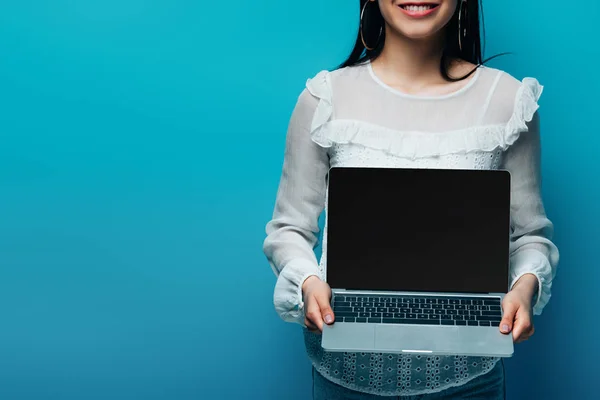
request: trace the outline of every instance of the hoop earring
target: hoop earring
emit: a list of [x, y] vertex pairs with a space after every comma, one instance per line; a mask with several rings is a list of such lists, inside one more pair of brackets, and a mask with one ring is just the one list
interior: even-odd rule
[[363, 20], [365, 11], [367, 4], [371, 3], [373, 1], [367, 0], [369, 1], [366, 1], [361, 11], [360, 18], [360, 26], [359, 28], [361, 40], [366, 50], [371, 51], [378, 45], [382, 35], [383, 27], [380, 27], [379, 35], [376, 43], [374, 47], [370, 47], [366, 44], [363, 33]]
[[[462, 24], [463, 24], [462, 18], [463, 14], [463, 6], [467, 4], [467, 0], [460, 0], [461, 2], [459, 11], [458, 26], [458, 37], [460, 53], [463, 50], [462, 43], [463, 38], [466, 38], [467, 34], [467, 29], [465, 26], [463, 30]], [[468, 10], [469, 9], [465, 8], [465, 15], [464, 19], [466, 20], [468, 15]]]

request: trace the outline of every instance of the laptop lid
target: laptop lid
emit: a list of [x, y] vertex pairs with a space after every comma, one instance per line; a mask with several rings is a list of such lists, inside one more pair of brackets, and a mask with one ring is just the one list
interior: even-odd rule
[[381, 291], [410, 291], [488, 293], [507, 293], [509, 272], [510, 210], [510, 175], [508, 171], [487, 170], [412, 169], [333, 167], [329, 174], [327, 222], [327, 282], [335, 289]]

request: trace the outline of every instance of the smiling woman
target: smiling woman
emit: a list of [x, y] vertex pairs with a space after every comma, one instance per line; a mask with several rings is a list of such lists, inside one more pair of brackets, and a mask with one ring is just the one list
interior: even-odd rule
[[[515, 342], [525, 341], [533, 335], [533, 314], [540, 314], [549, 300], [559, 258], [558, 250], [552, 241], [553, 224], [546, 216], [541, 196], [539, 99], [543, 88], [535, 78], [516, 79], [504, 71], [483, 66], [479, 0], [406, 1], [402, 0], [361, 0], [357, 39], [352, 53], [336, 71], [322, 71], [308, 81], [298, 100], [289, 124], [283, 169], [273, 217], [267, 224], [264, 251], [277, 277], [274, 295], [275, 307], [282, 319], [305, 326], [305, 344], [314, 368], [314, 399], [374, 399], [383, 396], [421, 396], [425, 399], [485, 398], [500, 399], [504, 397], [504, 371], [501, 359], [496, 357], [438, 356], [347, 352], [342, 354], [323, 350], [320, 334], [326, 324], [366, 323], [381, 316], [361, 313], [379, 312], [351, 304], [353, 315], [336, 315], [330, 307], [331, 289], [327, 282], [327, 221], [324, 228], [321, 260], [317, 260], [313, 250], [317, 241], [319, 215], [327, 211], [328, 171], [333, 167], [433, 168], [458, 169], [502, 169], [511, 172], [511, 216], [510, 283], [502, 303], [503, 314], [496, 334], [511, 335]], [[457, 326], [479, 311], [472, 309], [455, 321]], [[432, 224], [423, 217], [420, 222], [425, 228]], [[370, 265], [364, 265], [364, 275], [371, 273]], [[410, 318], [408, 313], [393, 318]]]
[[442, 77], [448, 81], [456, 81], [468, 78], [476, 69], [462, 69], [463, 75], [451, 76], [449, 71], [453, 62], [466, 61], [474, 65], [481, 65], [500, 55], [483, 60], [482, 45], [485, 39], [481, 37], [481, 33], [485, 34], [483, 23], [483, 12], [478, 0], [442, 0], [435, 2], [391, 1], [360, 0], [361, 16], [359, 31], [355, 46], [350, 56], [340, 67], [347, 67], [368, 60], [372, 61], [380, 55], [385, 45], [386, 40], [394, 40], [398, 38], [410, 38], [417, 40], [435, 37], [438, 43], [443, 42], [443, 46], [440, 59], [440, 69]]

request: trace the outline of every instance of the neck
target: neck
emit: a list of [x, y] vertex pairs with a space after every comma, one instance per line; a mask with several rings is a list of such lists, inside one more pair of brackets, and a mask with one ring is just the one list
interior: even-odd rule
[[417, 82], [426, 83], [436, 82], [442, 79], [440, 71], [440, 65], [443, 49], [443, 37], [429, 38], [420, 40], [410, 39], [394, 32], [386, 26], [386, 34], [385, 45], [380, 56], [372, 63], [375, 65], [390, 78], [396, 81], [402, 82], [413, 83]]

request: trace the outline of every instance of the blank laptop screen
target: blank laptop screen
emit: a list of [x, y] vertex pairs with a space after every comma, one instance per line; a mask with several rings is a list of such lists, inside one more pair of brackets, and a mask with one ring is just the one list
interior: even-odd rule
[[506, 293], [508, 286], [509, 241], [510, 229], [510, 174], [506, 171], [413, 169], [369, 168], [331, 168], [329, 175], [327, 223], [327, 280], [332, 288], [352, 290], [417, 291], [483, 293]]

